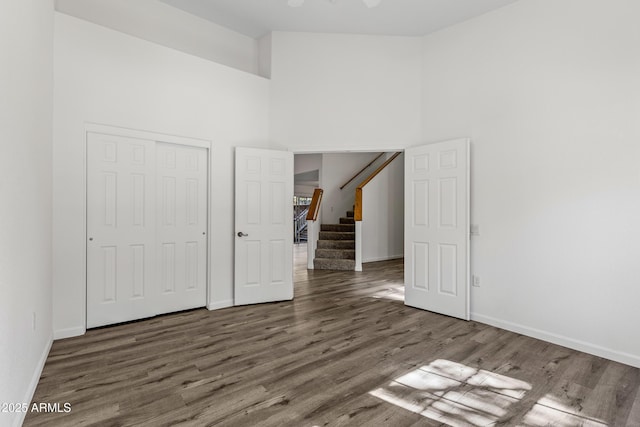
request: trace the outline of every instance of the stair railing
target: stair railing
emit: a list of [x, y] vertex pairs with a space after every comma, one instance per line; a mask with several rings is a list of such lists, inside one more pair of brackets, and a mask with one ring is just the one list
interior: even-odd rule
[[307, 222], [306, 217], [310, 208], [306, 208], [294, 217], [294, 242], [298, 244], [301, 240], [302, 232], [307, 228]]
[[355, 271], [362, 271], [362, 223], [363, 213], [362, 209], [363, 191], [364, 187], [372, 180], [396, 158], [402, 153], [400, 152], [396, 152], [371, 174], [370, 176], [360, 183], [356, 189], [355, 196], [354, 216], [355, 222], [356, 256]]
[[345, 183], [341, 186], [340, 185], [340, 190], [344, 189], [347, 185], [353, 181], [368, 168], [373, 164], [381, 157], [386, 153], [382, 152], [370, 162], [360, 170]]
[[323, 193], [323, 189], [317, 188], [314, 191], [313, 195], [306, 218], [307, 226], [307, 269], [314, 269], [314, 262], [313, 262], [319, 236], [320, 228], [318, 218], [320, 210]]

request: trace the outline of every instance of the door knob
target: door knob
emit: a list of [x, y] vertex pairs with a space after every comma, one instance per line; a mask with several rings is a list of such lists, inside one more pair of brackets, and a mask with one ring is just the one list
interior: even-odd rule
[[239, 237], [246, 237], [249, 235], [242, 232], [238, 232], [237, 235]]

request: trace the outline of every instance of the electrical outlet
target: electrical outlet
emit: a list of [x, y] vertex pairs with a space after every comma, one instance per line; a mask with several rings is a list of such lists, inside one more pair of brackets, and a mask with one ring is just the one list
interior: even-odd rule
[[480, 277], [477, 275], [473, 275], [472, 279], [472, 285], [475, 287], [480, 287]]

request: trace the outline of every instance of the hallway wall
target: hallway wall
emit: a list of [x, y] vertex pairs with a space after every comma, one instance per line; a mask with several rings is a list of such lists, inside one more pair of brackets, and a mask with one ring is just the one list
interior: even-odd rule
[[[25, 0], [0, 2], [0, 127], [0, 404], [29, 404], [52, 341], [51, 277], [52, 265], [52, 249], [51, 245], [52, 219], [51, 210], [52, 196], [51, 177], [53, 82], [53, 0]], [[0, 416], [0, 426], [19, 426], [24, 416], [22, 410], [12, 411], [3, 406]]]

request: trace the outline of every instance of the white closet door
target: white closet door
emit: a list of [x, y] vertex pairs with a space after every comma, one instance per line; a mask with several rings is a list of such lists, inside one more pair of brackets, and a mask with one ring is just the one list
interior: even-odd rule
[[159, 142], [156, 147], [157, 157], [157, 238], [159, 302], [158, 311], [164, 313], [205, 306], [206, 302], [207, 246], [207, 149]]
[[89, 133], [87, 146], [87, 328], [95, 327], [149, 317], [164, 313], [205, 306], [207, 275], [207, 235], [208, 153], [205, 148], [177, 145], [141, 139]]
[[94, 327], [157, 315], [157, 291], [155, 287], [155, 248], [156, 230], [154, 206], [155, 194], [155, 143], [151, 141], [89, 133], [88, 137], [87, 154], [87, 327]]

